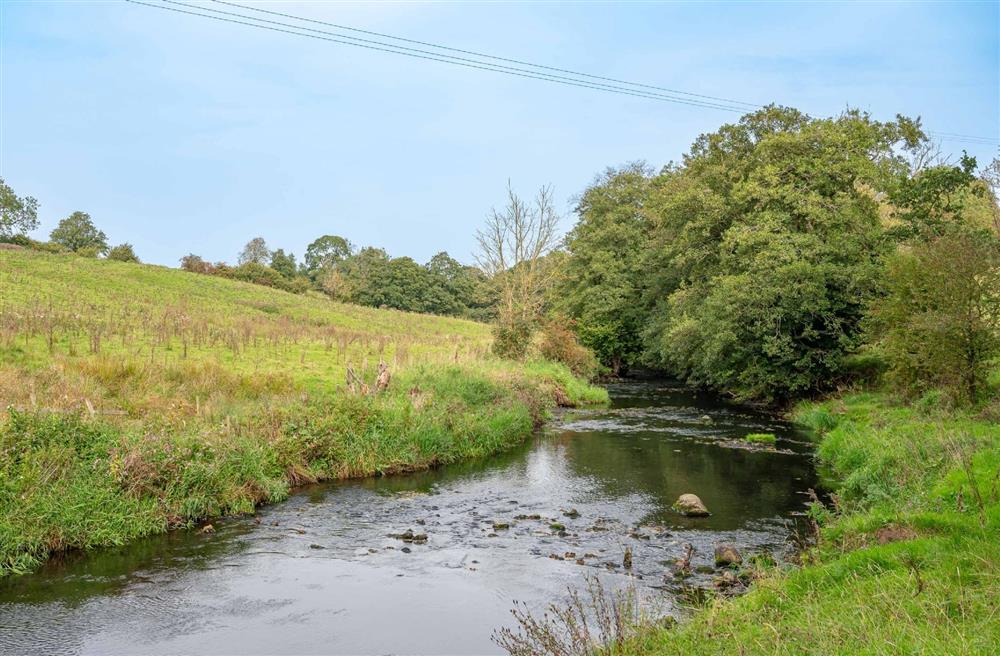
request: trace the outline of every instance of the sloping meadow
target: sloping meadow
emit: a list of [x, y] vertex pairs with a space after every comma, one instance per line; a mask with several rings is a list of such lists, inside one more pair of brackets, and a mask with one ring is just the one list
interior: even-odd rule
[[[243, 283], [156, 267], [19, 251], [0, 251], [0, 404], [6, 409], [0, 421], [0, 575], [29, 571], [54, 551], [113, 544], [219, 515], [252, 512], [256, 505], [283, 499], [295, 485], [330, 479], [409, 471], [495, 453], [529, 436], [553, 405], [603, 402], [607, 394], [574, 378], [565, 368], [542, 361], [516, 365], [489, 357], [489, 327], [470, 321], [336, 304], [320, 296], [301, 296]], [[392, 376], [388, 387], [377, 394], [361, 391], [361, 384], [374, 385], [377, 364], [384, 362]]]

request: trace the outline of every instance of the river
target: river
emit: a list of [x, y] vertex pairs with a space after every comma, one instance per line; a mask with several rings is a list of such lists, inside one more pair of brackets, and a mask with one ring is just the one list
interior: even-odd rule
[[[779, 557], [788, 551], [795, 523], [816, 480], [810, 446], [802, 434], [773, 416], [663, 382], [651, 381], [611, 385], [611, 407], [567, 412], [524, 446], [497, 457], [417, 474], [320, 485], [302, 489], [285, 502], [261, 509], [256, 516], [214, 521], [214, 532], [177, 531], [123, 546], [56, 558], [35, 574], [0, 580], [0, 654], [237, 653], [241, 654], [386, 653], [481, 654], [501, 651], [490, 639], [494, 628], [512, 623], [510, 610], [515, 599], [539, 610], [584, 583], [584, 574], [597, 574], [611, 586], [631, 583], [662, 598], [665, 610], [671, 611], [670, 564], [693, 545], [693, 566], [711, 566], [716, 542], [733, 542], [746, 554], [765, 550]], [[687, 519], [669, 509], [675, 498], [688, 491], [699, 495], [713, 514], [708, 518]], [[773, 432], [779, 437], [775, 449], [749, 449], [741, 438], [749, 432]], [[394, 536], [408, 531], [427, 534], [426, 542], [405, 542]], [[694, 584], [711, 585], [708, 571], [694, 575]], [[621, 567], [626, 547], [633, 553], [630, 572]]]

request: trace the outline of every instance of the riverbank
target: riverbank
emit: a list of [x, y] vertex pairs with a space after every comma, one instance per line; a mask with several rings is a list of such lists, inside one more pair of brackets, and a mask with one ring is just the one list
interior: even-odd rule
[[899, 406], [883, 393], [855, 393], [821, 402], [801, 404], [792, 415], [816, 432], [820, 462], [826, 467], [835, 495], [835, 507], [812, 509], [819, 528], [816, 545], [802, 554], [802, 567], [777, 568], [760, 574], [748, 594], [732, 600], [714, 600], [695, 612], [691, 620], [670, 629], [646, 630], [623, 650], [627, 654], [991, 654], [1000, 642], [1000, 624], [996, 600], [1000, 598], [1000, 429], [991, 407], [977, 414], [942, 409], [933, 394], [917, 407]]
[[[55, 552], [111, 545], [223, 515], [252, 512], [256, 506], [285, 498], [292, 487], [310, 482], [417, 470], [498, 452], [528, 438], [553, 406], [606, 402], [607, 393], [576, 378], [564, 367], [543, 361], [515, 364], [488, 356], [489, 328], [474, 322], [335, 304], [321, 297], [295, 295], [258, 286], [157, 267], [28, 252], [0, 251], [0, 432], [0, 576], [30, 571]], [[374, 387], [378, 362], [386, 362], [391, 380], [383, 391], [365, 393], [362, 384]]]

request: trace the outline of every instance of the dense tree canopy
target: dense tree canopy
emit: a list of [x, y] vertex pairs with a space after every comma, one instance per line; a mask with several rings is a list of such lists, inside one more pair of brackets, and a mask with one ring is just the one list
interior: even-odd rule
[[355, 250], [353, 245], [345, 238], [333, 235], [324, 235], [311, 242], [306, 249], [303, 265], [303, 270], [312, 280], [317, 280], [326, 272], [330, 270], [338, 263], [350, 257]]
[[443, 252], [436, 255], [424, 267], [408, 257], [392, 258], [382, 249], [367, 247], [329, 268], [322, 281], [324, 290], [337, 300], [376, 307], [386, 307], [410, 311], [459, 316], [475, 316], [490, 304], [483, 291], [484, 283], [482, 274], [476, 269], [461, 264]]
[[862, 323], [869, 302], [885, 291], [879, 285], [884, 259], [899, 243], [943, 218], [960, 213], [965, 192], [955, 192], [971, 181], [974, 162], [966, 160], [956, 167], [922, 165], [923, 171], [914, 175], [907, 156], [926, 142], [917, 122], [903, 117], [883, 123], [855, 110], [830, 119], [813, 119], [793, 109], [770, 106], [698, 138], [681, 164], [668, 166], [656, 176], [639, 164], [608, 171], [584, 192], [577, 207], [579, 221], [566, 240], [570, 256], [564, 271], [562, 307], [576, 321], [578, 335], [615, 371], [637, 361], [672, 372], [692, 383], [760, 399], [786, 398], [824, 387], [840, 373], [846, 356], [856, 351], [864, 339]]
[[641, 354], [641, 337], [644, 314], [641, 303], [648, 273], [644, 268], [645, 250], [648, 243], [650, 223], [644, 209], [653, 181], [652, 172], [641, 162], [618, 169], [608, 169], [591, 184], [581, 196], [575, 208], [580, 220], [566, 238], [566, 248], [570, 254], [561, 277], [556, 303], [560, 310], [576, 318], [576, 329], [583, 343], [617, 374], [636, 362]]
[[297, 273], [297, 268], [295, 256], [292, 252], [287, 254], [280, 247], [271, 253], [270, 263], [270, 267], [284, 276], [288, 278], [294, 278]]

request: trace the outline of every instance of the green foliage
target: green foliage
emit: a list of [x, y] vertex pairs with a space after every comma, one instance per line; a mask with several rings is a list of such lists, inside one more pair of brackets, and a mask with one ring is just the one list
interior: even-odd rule
[[530, 348], [533, 330], [533, 326], [525, 321], [496, 321], [493, 326], [494, 341], [492, 347], [492, 352], [499, 357], [514, 360], [523, 360], [527, 355]]
[[644, 264], [649, 232], [649, 219], [644, 210], [652, 182], [652, 174], [644, 164], [634, 163], [620, 169], [609, 169], [599, 176], [583, 194], [577, 205], [578, 222], [566, 238], [566, 248], [570, 254], [558, 287], [557, 307], [575, 320], [576, 330], [582, 342], [596, 353], [602, 363], [618, 375], [637, 362], [641, 353], [641, 334], [644, 315], [641, 299], [649, 273]]
[[249, 261], [236, 267], [232, 267], [220, 263], [213, 266], [212, 273], [219, 276], [274, 288], [295, 293], [302, 293], [308, 289], [308, 283], [300, 283], [288, 278], [278, 271], [265, 265], [253, 261]]
[[270, 267], [282, 275], [287, 278], [294, 278], [298, 272], [295, 257], [293, 253], [286, 254], [283, 250], [279, 248], [271, 253], [270, 263]]
[[778, 569], [756, 580], [747, 595], [714, 605], [671, 630], [651, 627], [618, 654], [875, 654], [889, 656], [901, 653], [942, 654], [991, 654], [1000, 640], [1000, 629], [995, 620], [996, 599], [1000, 596], [1000, 494], [996, 485], [1000, 471], [1000, 429], [997, 424], [979, 421], [959, 410], [938, 415], [931, 421], [913, 408], [892, 405], [885, 396], [867, 393], [799, 406], [794, 417], [822, 430], [820, 456], [833, 472], [839, 512], [812, 503], [809, 513], [822, 527], [815, 547], [803, 553], [804, 567]]
[[963, 154], [958, 166], [940, 165], [922, 170], [902, 181], [891, 194], [891, 199], [903, 224], [891, 232], [901, 239], [921, 238], [928, 239], [941, 234], [948, 226], [960, 220], [971, 200], [964, 190], [972, 190], [975, 195], [982, 195], [987, 191], [976, 183], [976, 159]]
[[772, 433], [748, 433], [744, 438], [747, 442], [765, 444], [774, 444], [776, 441], [776, 436]]
[[37, 214], [38, 201], [31, 197], [18, 197], [10, 186], [6, 184], [4, 180], [0, 177], [0, 239], [8, 239], [18, 235], [23, 235], [38, 227]]
[[977, 402], [984, 392], [989, 363], [1000, 351], [1000, 241], [990, 233], [952, 226], [939, 236], [898, 253], [889, 259], [885, 279], [886, 295], [874, 302], [869, 326], [887, 359], [889, 379], [902, 394], [913, 397], [935, 388], [946, 388], [955, 399], [971, 403]]
[[647, 205], [657, 218], [653, 236], [651, 299], [653, 311], [647, 337], [647, 359], [654, 365], [667, 367], [694, 383], [734, 392], [740, 397], [772, 399], [803, 394], [829, 383], [839, 372], [844, 356], [860, 346], [864, 301], [875, 292], [879, 258], [885, 251], [879, 208], [870, 190], [890, 187], [906, 170], [891, 148], [900, 137], [899, 124], [877, 122], [858, 112], [848, 112], [836, 119], [810, 119], [791, 109], [769, 107], [699, 139], [682, 168], [666, 172]]
[[139, 263], [140, 261], [135, 253], [132, 245], [128, 243], [124, 243], [113, 247], [108, 251], [107, 259], [111, 260], [124, 262]]
[[323, 290], [334, 299], [361, 305], [443, 315], [481, 317], [490, 303], [484, 292], [486, 282], [481, 272], [473, 267], [464, 266], [443, 252], [436, 255], [424, 267], [407, 257], [392, 258], [383, 249], [364, 247], [357, 253], [337, 262], [326, 269], [321, 282]]
[[312, 280], [319, 282], [323, 275], [330, 270], [340, 262], [350, 257], [354, 251], [354, 246], [343, 237], [331, 235], [324, 235], [311, 242], [306, 249], [303, 265], [303, 270]]
[[68, 250], [90, 256], [94, 256], [106, 252], [108, 248], [106, 235], [96, 227], [88, 213], [77, 211], [59, 222], [56, 228], [50, 233], [50, 240]]

